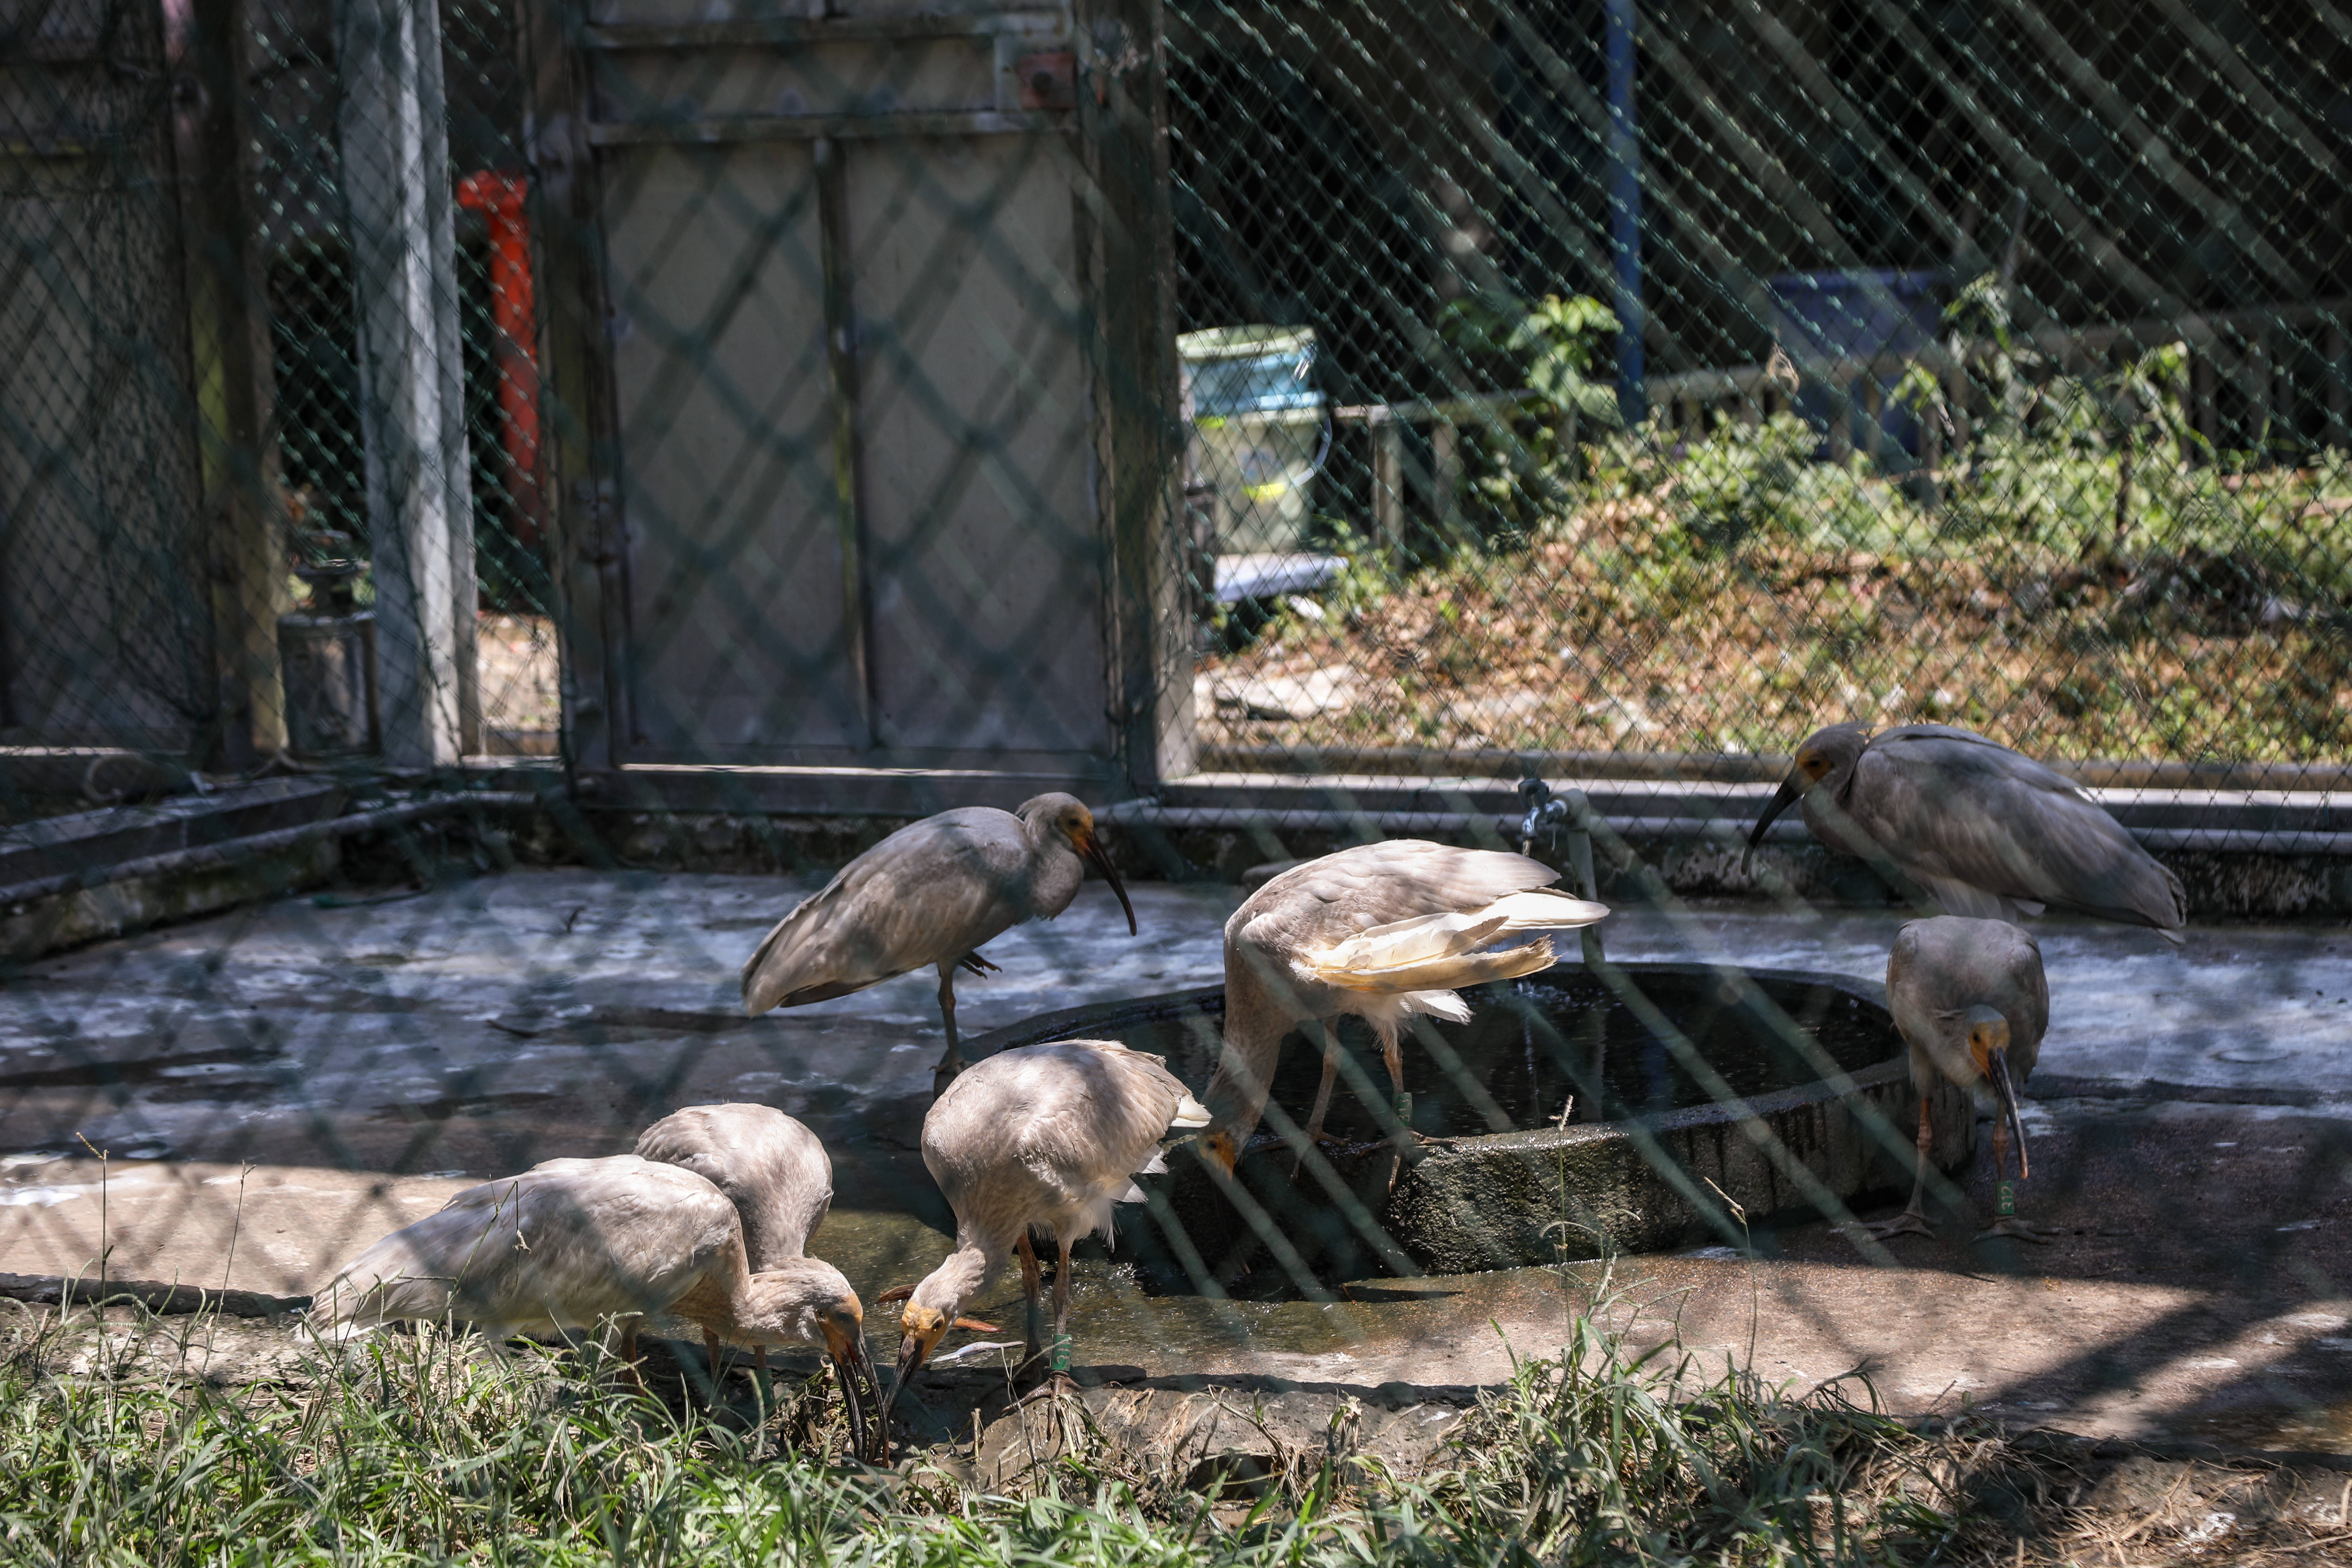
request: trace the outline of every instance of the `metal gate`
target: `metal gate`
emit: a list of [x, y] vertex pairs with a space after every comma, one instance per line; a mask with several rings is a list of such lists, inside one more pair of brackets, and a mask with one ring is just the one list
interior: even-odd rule
[[196, 745], [215, 718], [216, 693], [196, 414], [190, 401], [189, 302], [174, 178], [173, 117], [163, 16], [142, 0], [58, 0], [0, 19], [0, 742], [49, 746], [98, 744], [181, 753]]
[[573, 639], [575, 740], [584, 764], [739, 766], [727, 786], [772, 804], [876, 804], [871, 769], [956, 771], [958, 798], [1028, 793], [1050, 780], [1097, 796], [1157, 773], [1160, 715], [1183, 645], [1164, 536], [1170, 463], [1166, 293], [1137, 270], [1167, 263], [1165, 194], [1149, 166], [1160, 85], [1151, 25], [1052, 8], [938, 16], [874, 5], [811, 19], [688, 21], [658, 0], [606, 0], [571, 42], [578, 131], [555, 154], [584, 161], [541, 184], [591, 221], [577, 283], [602, 288], [605, 329], [566, 387], [602, 462], [566, 496], [596, 570], [573, 593], [602, 601], [599, 632]]

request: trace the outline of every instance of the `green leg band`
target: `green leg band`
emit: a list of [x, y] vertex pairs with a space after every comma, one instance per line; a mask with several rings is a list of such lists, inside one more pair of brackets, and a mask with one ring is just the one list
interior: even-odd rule
[[2004, 1179], [1998, 1182], [1996, 1191], [1996, 1214], [2000, 1218], [2014, 1217], [2015, 1210], [2015, 1184], [2013, 1181]]
[[1069, 1370], [1072, 1350], [1072, 1337], [1065, 1333], [1056, 1335], [1052, 1342], [1049, 1365], [1052, 1372], [1058, 1373], [1066, 1373]]

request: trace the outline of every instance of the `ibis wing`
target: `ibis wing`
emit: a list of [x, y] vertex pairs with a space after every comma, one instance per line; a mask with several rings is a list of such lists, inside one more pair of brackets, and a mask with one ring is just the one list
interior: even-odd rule
[[923, 967], [957, 961], [1027, 917], [1010, 894], [1025, 850], [1017, 820], [1007, 813], [971, 809], [947, 812], [903, 828], [860, 857], [772, 928], [743, 967], [742, 997], [748, 1014], [842, 995]]
[[1853, 810], [1873, 837], [1923, 881], [1943, 879], [2014, 900], [2032, 901], [2125, 922], [2175, 929], [2185, 923], [2185, 897], [2178, 879], [2142, 849], [2121, 825], [2062, 776], [2037, 763], [1973, 735], [1938, 726], [1914, 726], [1874, 739], [1862, 759]]
[[514, 1325], [585, 1326], [606, 1315], [657, 1312], [697, 1281], [726, 1246], [741, 1247], [734, 1207], [710, 1183], [677, 1168], [620, 1155], [607, 1160], [551, 1162], [523, 1175], [468, 1188], [440, 1211], [382, 1239], [337, 1273], [316, 1295], [313, 1317], [342, 1334], [394, 1319], [450, 1316], [466, 1321]]

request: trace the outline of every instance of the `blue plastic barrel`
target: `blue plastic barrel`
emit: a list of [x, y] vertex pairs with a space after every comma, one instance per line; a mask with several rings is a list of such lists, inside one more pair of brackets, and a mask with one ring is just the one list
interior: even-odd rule
[[[1775, 337], [1806, 378], [1796, 400], [1798, 414], [1826, 434], [1833, 411], [1831, 391], [1809, 365], [1839, 359], [1866, 359], [1915, 353], [1934, 343], [1941, 329], [1940, 272], [1873, 270], [1795, 274], [1772, 278], [1768, 286]], [[1890, 368], [1880, 373], [1882, 454], [1898, 450], [1916, 458], [1920, 450], [1918, 423], [1913, 413], [1892, 397], [1901, 372]], [[1856, 410], [1856, 447], [1867, 447], [1867, 429], [1861, 416], [1868, 377], [1854, 377], [1845, 389]]]

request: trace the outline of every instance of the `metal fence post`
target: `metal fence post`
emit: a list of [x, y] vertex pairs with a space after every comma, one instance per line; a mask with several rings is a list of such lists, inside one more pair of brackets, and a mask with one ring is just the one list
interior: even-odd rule
[[383, 748], [387, 763], [407, 768], [444, 766], [479, 746], [474, 651], [476, 585], [455, 274], [454, 197], [449, 180], [438, 11], [435, 0], [342, 0], [339, 7], [340, 131], [357, 321], [366, 493], [373, 567]]

